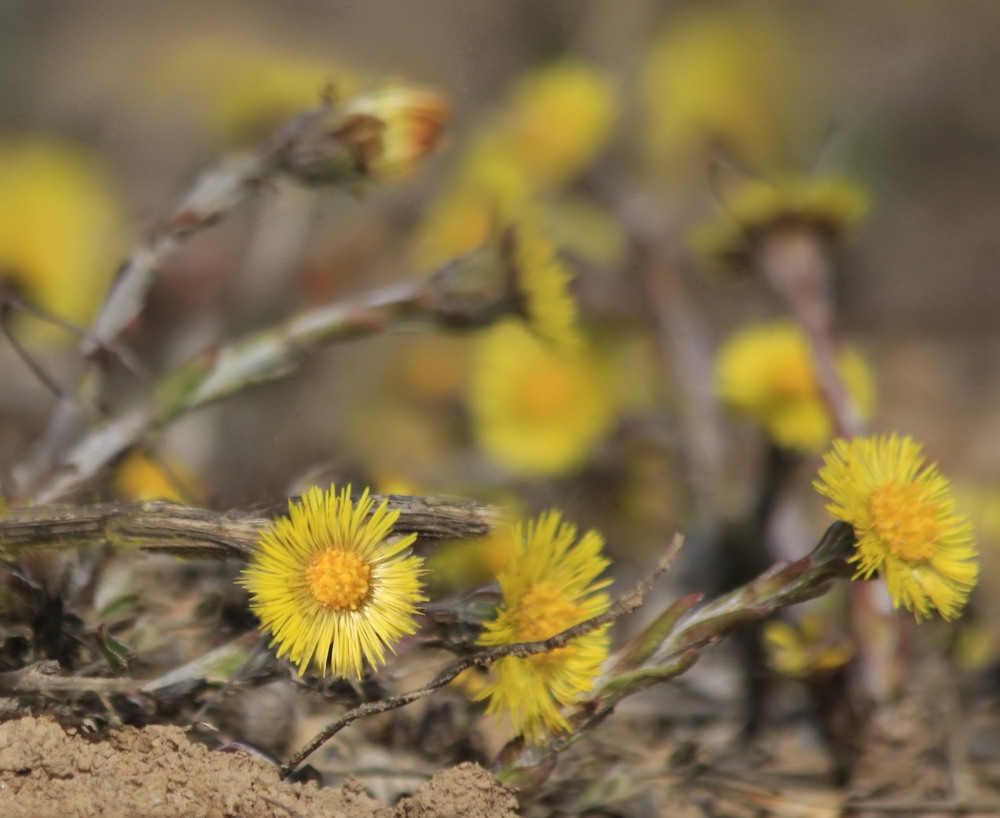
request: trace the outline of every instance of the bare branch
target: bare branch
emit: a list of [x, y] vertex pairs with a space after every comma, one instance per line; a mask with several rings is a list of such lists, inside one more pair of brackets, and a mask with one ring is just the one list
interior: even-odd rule
[[[164, 551], [179, 555], [245, 559], [253, 553], [260, 529], [287, 510], [287, 504], [266, 510], [217, 512], [164, 501], [151, 501], [140, 503], [113, 503], [73, 506], [44, 506], [9, 510], [0, 517], [0, 553], [32, 548], [53, 548], [66, 549], [99, 544]], [[398, 533], [415, 533], [427, 539], [461, 538], [485, 535], [497, 524], [498, 516], [494, 509], [474, 501], [393, 495], [373, 495], [376, 504], [386, 501], [390, 510], [399, 510], [400, 516], [393, 530]]]

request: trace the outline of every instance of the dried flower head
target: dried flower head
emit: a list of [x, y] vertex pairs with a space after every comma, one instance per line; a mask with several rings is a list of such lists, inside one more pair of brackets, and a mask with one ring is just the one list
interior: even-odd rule
[[977, 553], [970, 524], [956, 510], [949, 483], [934, 464], [926, 465], [920, 446], [910, 438], [895, 435], [835, 441], [813, 486], [832, 501], [827, 507], [831, 515], [852, 525], [858, 543], [852, 561], [857, 563], [857, 577], [869, 578], [877, 571], [885, 581], [894, 605], [910, 609], [918, 619], [929, 616], [932, 607], [948, 620], [958, 617], [978, 577]]
[[[515, 553], [498, 577], [503, 599], [495, 620], [487, 623], [477, 644], [488, 647], [546, 639], [605, 611], [611, 604], [606, 594], [599, 592], [611, 581], [597, 579], [609, 563], [602, 555], [603, 540], [597, 532], [589, 531], [577, 540], [577, 527], [562, 521], [559, 512], [551, 511], [515, 529]], [[489, 700], [487, 711], [508, 714], [515, 728], [529, 743], [541, 743], [549, 733], [566, 732], [571, 728], [561, 710], [578, 701], [589, 692], [608, 652], [609, 639], [603, 627], [552, 651], [525, 658], [503, 657], [494, 664], [490, 683], [476, 698]]]
[[861, 187], [845, 179], [825, 178], [812, 180], [799, 178], [785, 180], [772, 184], [756, 181], [748, 182], [726, 201], [725, 210], [718, 218], [695, 231], [691, 240], [696, 252], [724, 267], [739, 271], [752, 270], [760, 244], [772, 235], [789, 230], [809, 232], [823, 243], [838, 244], [866, 217], [869, 207], [868, 197]]
[[[821, 396], [810, 350], [801, 329], [790, 321], [775, 321], [753, 326], [736, 334], [726, 342], [719, 352], [715, 367], [715, 391], [727, 407], [760, 423], [773, 441], [782, 447], [808, 452], [820, 452], [827, 446], [834, 432], [829, 412]], [[874, 401], [873, 378], [867, 365], [858, 351], [846, 346], [837, 356], [837, 369], [861, 418], [870, 416]]]
[[493, 459], [515, 473], [540, 475], [565, 473], [580, 466], [607, 431], [614, 417], [615, 400], [609, 376], [601, 360], [586, 346], [557, 348], [540, 340], [520, 322], [505, 321], [482, 333], [477, 340], [470, 383], [469, 396], [476, 436], [480, 444]]
[[407, 555], [416, 535], [394, 538], [389, 535], [400, 512], [387, 510], [385, 501], [375, 510], [367, 489], [357, 501], [352, 503], [349, 486], [338, 493], [332, 485], [326, 493], [313, 486], [298, 502], [289, 502], [289, 514], [261, 532], [257, 550], [239, 581], [251, 594], [250, 607], [273, 636], [271, 645], [279, 645], [277, 656], [288, 655], [302, 675], [312, 662], [320, 675], [332, 674], [361, 678], [363, 659], [375, 667], [385, 662], [385, 652], [403, 636], [415, 632], [416, 604], [424, 600], [420, 578], [422, 558]]
[[[372, 92], [354, 97], [346, 101], [343, 108], [348, 123], [369, 118], [377, 127], [371, 139], [359, 140], [357, 144], [359, 158], [367, 174], [376, 179], [392, 179], [408, 174], [421, 162], [437, 150], [445, 126], [450, 118], [450, 106], [444, 98], [432, 91], [399, 85], [392, 85]], [[345, 133], [351, 127], [345, 124]]]

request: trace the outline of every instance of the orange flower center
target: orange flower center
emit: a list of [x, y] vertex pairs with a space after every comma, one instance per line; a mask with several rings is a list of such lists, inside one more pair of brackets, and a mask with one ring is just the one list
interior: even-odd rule
[[903, 485], [890, 481], [876, 488], [869, 500], [869, 508], [872, 515], [874, 530], [892, 555], [911, 564], [927, 561], [934, 553], [934, 546], [941, 533], [937, 515], [938, 505], [927, 502], [925, 495], [916, 484], [908, 483]]
[[[566, 598], [562, 590], [553, 583], [543, 581], [535, 584], [523, 596], [513, 619], [518, 641], [539, 641], [560, 633], [580, 620], [579, 609], [574, 602]], [[548, 665], [559, 661], [574, 650], [570, 645], [563, 648], [529, 657], [528, 661], [538, 665]]]
[[306, 570], [306, 582], [310, 593], [317, 603], [328, 610], [345, 612], [357, 610], [368, 598], [371, 586], [371, 567], [355, 552], [339, 548], [331, 548]]
[[567, 415], [572, 407], [574, 394], [572, 374], [563, 368], [554, 366], [537, 366], [524, 373], [519, 384], [517, 403], [522, 415], [529, 420], [545, 421]]
[[771, 387], [778, 396], [788, 399], [808, 398], [813, 396], [818, 392], [814, 374], [807, 360], [785, 360], [782, 365], [774, 369], [770, 378]]

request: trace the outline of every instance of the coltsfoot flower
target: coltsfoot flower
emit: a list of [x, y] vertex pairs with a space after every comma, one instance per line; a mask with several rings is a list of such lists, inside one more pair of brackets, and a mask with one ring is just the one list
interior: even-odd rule
[[601, 360], [587, 347], [556, 348], [540, 340], [524, 325], [516, 321], [505, 321], [484, 332], [477, 341], [469, 397], [477, 439], [485, 451], [497, 462], [516, 473], [537, 475], [566, 473], [580, 466], [608, 430], [614, 418], [615, 402], [611, 380]]
[[[488, 622], [477, 644], [488, 647], [546, 639], [605, 611], [611, 605], [607, 595], [599, 591], [611, 581], [597, 579], [609, 563], [602, 555], [603, 539], [596, 531], [589, 531], [578, 540], [576, 526], [563, 522], [558, 512], [551, 511], [515, 529], [516, 551], [498, 577], [503, 600], [495, 620]], [[608, 653], [609, 639], [604, 627], [577, 638], [562, 648], [525, 658], [503, 657], [495, 663], [489, 684], [476, 697], [489, 700], [487, 711], [507, 713], [516, 731], [532, 744], [539, 744], [551, 733], [567, 732], [571, 727], [561, 711], [587, 695]]]
[[[783, 447], [817, 454], [827, 446], [833, 434], [833, 427], [828, 410], [822, 398], [807, 341], [801, 329], [787, 320], [756, 324], [735, 334], [721, 347], [715, 367], [715, 390], [721, 401], [729, 408], [758, 422], [774, 442]], [[836, 368], [861, 419], [870, 417], [874, 401], [873, 377], [865, 361], [856, 348], [844, 347], [837, 356]]]
[[957, 619], [978, 577], [977, 552], [970, 523], [957, 513], [948, 481], [933, 463], [926, 465], [920, 446], [909, 437], [895, 435], [835, 441], [813, 486], [832, 501], [827, 507], [831, 515], [853, 526], [858, 546], [851, 561], [857, 563], [856, 577], [869, 578], [877, 571], [884, 578], [894, 606], [904, 605], [919, 619], [927, 617], [934, 608], [947, 620]]
[[806, 230], [829, 245], [841, 244], [868, 214], [869, 200], [864, 188], [846, 178], [827, 177], [818, 179], [790, 178], [771, 183], [758, 181], [747, 182], [727, 201], [725, 211], [714, 221], [703, 225], [692, 234], [691, 242], [695, 250], [719, 265], [737, 271], [752, 270], [760, 245], [772, 234], [786, 230]]
[[333, 485], [326, 493], [313, 486], [298, 502], [289, 502], [289, 514], [261, 532], [257, 550], [239, 581], [251, 594], [250, 607], [273, 636], [271, 646], [278, 645], [278, 657], [287, 655], [303, 675], [312, 662], [320, 675], [330, 674], [361, 678], [363, 660], [377, 668], [398, 639], [415, 631], [416, 604], [424, 600], [421, 581], [422, 559], [407, 553], [416, 535], [394, 538], [389, 535], [400, 512], [387, 510], [385, 501], [375, 510], [367, 489], [357, 501], [352, 503], [349, 486], [338, 493]]

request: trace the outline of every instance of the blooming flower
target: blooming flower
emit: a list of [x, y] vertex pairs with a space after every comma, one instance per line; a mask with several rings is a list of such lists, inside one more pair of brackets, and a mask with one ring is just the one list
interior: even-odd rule
[[809, 613], [794, 626], [776, 618], [769, 620], [764, 624], [763, 639], [768, 665], [780, 675], [801, 678], [824, 673], [843, 666], [852, 658], [854, 652], [851, 645], [831, 628], [827, 620], [816, 613]]
[[696, 251], [720, 265], [736, 270], [745, 270], [752, 266], [758, 245], [773, 231], [792, 229], [812, 231], [820, 239], [832, 244], [840, 243], [864, 219], [869, 209], [868, 197], [861, 187], [846, 179], [828, 177], [816, 179], [789, 178], [773, 183], [755, 181], [747, 182], [726, 200], [726, 207], [716, 220], [702, 226], [692, 234], [691, 241]]
[[835, 441], [813, 486], [832, 501], [827, 508], [833, 516], [853, 526], [858, 546], [852, 560], [857, 563], [857, 577], [870, 578], [877, 570], [885, 581], [895, 607], [902, 604], [920, 619], [936, 608], [946, 620], [957, 619], [978, 577], [977, 553], [970, 524], [956, 512], [949, 484], [934, 464], [926, 465], [920, 446], [909, 437], [887, 436]]
[[604, 363], [585, 347], [555, 348], [541, 341], [522, 324], [515, 321], [505, 321], [484, 332], [477, 338], [469, 389], [469, 398], [476, 437], [487, 453], [499, 463], [516, 473], [537, 475], [565, 473], [581, 465], [608, 429], [614, 417], [615, 401]]
[[[603, 540], [597, 532], [589, 531], [577, 540], [577, 527], [562, 521], [559, 512], [551, 511], [515, 529], [516, 551], [498, 577], [503, 601], [495, 619], [487, 623], [477, 644], [488, 647], [546, 639], [605, 611], [611, 602], [600, 590], [611, 581], [597, 579], [609, 562], [602, 555]], [[487, 711], [508, 713], [516, 731], [532, 743], [540, 743], [550, 732], [566, 732], [571, 728], [560, 709], [577, 702], [590, 691], [610, 646], [605, 627], [577, 638], [555, 650], [525, 658], [503, 657], [494, 664], [490, 682], [476, 698], [489, 700]]]
[[513, 262], [516, 269], [516, 285], [522, 301], [522, 307], [530, 327], [539, 338], [555, 346], [571, 347], [583, 344], [577, 324], [577, 305], [568, 288], [572, 275], [559, 257], [553, 244], [527, 220], [521, 223], [515, 237], [516, 244]]
[[513, 85], [503, 108], [498, 114], [495, 130], [491, 131], [497, 151], [507, 155], [537, 186], [550, 186], [567, 181], [591, 163], [606, 142], [617, 113], [616, 95], [613, 83], [602, 70], [581, 60], [565, 59], [526, 73]]
[[[819, 452], [828, 444], [833, 430], [828, 410], [821, 397], [810, 350], [802, 331], [791, 322], [777, 321], [752, 326], [729, 339], [719, 352], [715, 367], [715, 390], [721, 401], [735, 411], [750, 417], [762, 425], [770, 437], [780, 446], [807, 452]], [[857, 349], [846, 347], [837, 356], [837, 369], [858, 412], [864, 419], [870, 415], [875, 400], [871, 373]]]
[[385, 653], [401, 636], [415, 632], [415, 604], [425, 599], [420, 581], [422, 558], [407, 555], [416, 535], [392, 539], [389, 534], [400, 512], [387, 510], [385, 501], [375, 510], [367, 490], [353, 503], [349, 487], [338, 492], [332, 486], [326, 493], [313, 486], [298, 502], [289, 502], [289, 514], [261, 532], [257, 550], [239, 581], [251, 594], [250, 607], [273, 636], [271, 645], [279, 645], [277, 656], [288, 655], [302, 675], [312, 662], [321, 675], [332, 674], [361, 678], [363, 658], [375, 667], [385, 662]]
[[179, 102], [194, 113], [216, 140], [226, 147], [241, 147], [258, 142], [293, 116], [316, 107], [325, 88], [333, 84], [340, 97], [354, 92], [362, 81], [359, 71], [325, 52], [321, 56], [308, 54], [301, 49], [283, 50], [268, 47], [261, 43], [221, 37], [214, 31], [210, 38], [198, 37], [182, 41], [154, 57], [146, 76], [146, 87], [157, 97]]
[[[115, 223], [120, 220], [118, 203], [110, 183], [99, 163], [79, 146], [51, 139], [35, 139], [0, 146], [0, 278], [10, 284], [27, 302], [60, 318], [82, 326], [90, 320], [113, 274], [117, 250], [113, 241]], [[63, 331], [31, 320], [28, 334], [21, 339], [63, 337]]]
[[644, 117], [640, 133], [652, 163], [677, 171], [704, 167], [703, 156], [720, 148], [737, 161], [756, 170], [770, 170], [787, 161], [788, 139], [809, 118], [802, 79], [809, 62], [798, 55], [786, 27], [758, 9], [693, 3], [685, 13], [673, 16], [653, 39], [639, 78]]

